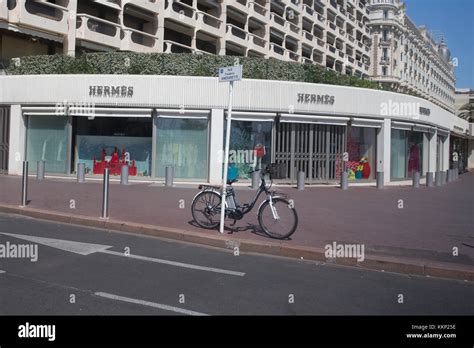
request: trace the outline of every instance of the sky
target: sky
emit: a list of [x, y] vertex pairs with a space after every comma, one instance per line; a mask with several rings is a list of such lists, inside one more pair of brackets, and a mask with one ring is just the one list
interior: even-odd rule
[[442, 32], [450, 50], [452, 58], [457, 58], [458, 62], [458, 66], [455, 70], [456, 80], [456, 88], [469, 88], [474, 89], [474, 0], [404, 0], [408, 15], [417, 26], [425, 25], [429, 31], [433, 30], [438, 33]]

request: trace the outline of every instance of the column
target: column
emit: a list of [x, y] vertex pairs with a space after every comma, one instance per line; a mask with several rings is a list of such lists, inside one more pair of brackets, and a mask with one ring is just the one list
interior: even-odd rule
[[222, 165], [224, 157], [223, 149], [224, 149], [224, 109], [211, 109], [210, 126], [209, 156], [209, 181], [211, 184], [218, 185], [222, 183]]
[[382, 126], [382, 127], [377, 130], [377, 159], [376, 172], [384, 172], [384, 183], [390, 182], [390, 169], [391, 147], [391, 119], [386, 118]]
[[444, 139], [442, 145], [442, 149], [443, 157], [441, 166], [441, 170], [444, 171], [448, 170], [449, 169], [450, 153], [450, 145], [449, 147], [450, 141], [450, 134], [448, 134]]
[[10, 141], [9, 146], [9, 156], [8, 175], [21, 175], [22, 171], [22, 162], [26, 156], [25, 142], [26, 144], [26, 120], [22, 114], [21, 105], [12, 105], [10, 113], [10, 124], [9, 137]]
[[74, 57], [75, 56], [76, 42], [76, 26], [77, 4], [77, 0], [70, 0], [68, 7], [68, 12], [64, 15], [67, 15], [68, 27], [68, 33], [64, 36], [63, 45], [63, 54]]
[[429, 147], [428, 154], [429, 158], [428, 163], [428, 168], [427, 172], [431, 173], [435, 173], [437, 169], [436, 167], [437, 157], [437, 131], [435, 130], [434, 129], [434, 133], [429, 134], [428, 139], [428, 149]]

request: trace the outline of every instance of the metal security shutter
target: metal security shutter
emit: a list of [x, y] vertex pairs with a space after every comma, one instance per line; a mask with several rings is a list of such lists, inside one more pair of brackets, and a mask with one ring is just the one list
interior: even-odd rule
[[10, 107], [0, 107], [0, 174], [8, 174], [9, 148], [9, 134], [10, 126], [9, 128], [10, 122]]
[[283, 164], [286, 179], [294, 183], [296, 179], [296, 173], [304, 170], [306, 179], [309, 183], [329, 183], [339, 180], [340, 168], [339, 168], [342, 163], [342, 155], [345, 150], [345, 135], [346, 127], [337, 125], [319, 124], [310, 124], [279, 122], [276, 127], [275, 156], [275, 162]]

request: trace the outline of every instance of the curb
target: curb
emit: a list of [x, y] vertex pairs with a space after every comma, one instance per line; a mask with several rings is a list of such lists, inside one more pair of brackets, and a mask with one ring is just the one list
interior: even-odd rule
[[226, 249], [233, 249], [238, 246], [239, 251], [316, 261], [332, 264], [355, 267], [363, 269], [383, 271], [413, 275], [462, 280], [474, 281], [474, 270], [453, 267], [453, 264], [439, 263], [403, 262], [391, 257], [367, 256], [362, 263], [353, 258], [340, 258], [330, 259], [326, 258], [324, 249], [320, 248], [290, 245], [286, 245], [282, 242], [251, 240], [247, 239], [231, 238], [225, 235], [212, 235], [205, 233], [184, 230], [173, 228], [114, 220], [105, 220], [97, 218], [38, 209], [26, 208], [0, 204], [0, 212], [25, 216], [62, 223], [75, 224], [83, 226], [113, 230], [123, 232], [147, 235]]

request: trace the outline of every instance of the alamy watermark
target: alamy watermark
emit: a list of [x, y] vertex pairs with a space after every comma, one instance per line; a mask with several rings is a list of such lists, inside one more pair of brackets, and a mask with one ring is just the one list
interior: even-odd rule
[[38, 244], [14, 244], [7, 241], [5, 244], [0, 244], [0, 258], [23, 258], [30, 259], [31, 262], [36, 262], [38, 259]]
[[72, 112], [76, 115], [93, 117], [95, 114], [95, 103], [89, 102], [69, 102], [65, 100], [62, 102], [58, 102], [55, 106], [55, 114], [59, 116], [69, 116]]
[[388, 99], [388, 102], [382, 102], [380, 105], [380, 114], [383, 116], [392, 116], [409, 117], [415, 119], [419, 119], [421, 115], [426, 116], [430, 116], [430, 109], [428, 108], [422, 107], [420, 103], [416, 102], [396, 102]]
[[327, 259], [342, 258], [356, 258], [358, 262], [363, 262], [365, 259], [365, 244], [340, 244], [334, 241], [332, 244], [325, 244], [325, 256]]

